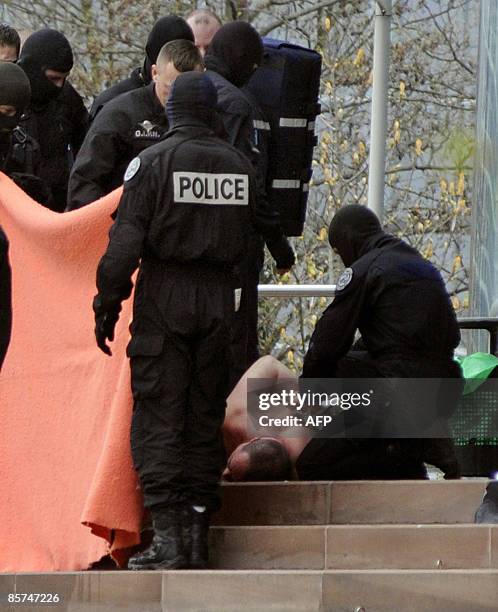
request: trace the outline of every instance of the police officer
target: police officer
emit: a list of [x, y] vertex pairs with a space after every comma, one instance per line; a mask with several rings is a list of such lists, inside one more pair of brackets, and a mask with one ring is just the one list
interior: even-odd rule
[[157, 57], [162, 47], [167, 43], [173, 40], [182, 39], [188, 40], [194, 43], [194, 36], [191, 29], [184, 19], [174, 15], [170, 15], [158, 19], [155, 23], [148, 37], [145, 49], [146, 55], [143, 66], [138, 67], [133, 70], [129, 77], [110, 87], [96, 97], [90, 111], [90, 121], [93, 121], [102, 108], [110, 101], [123, 93], [149, 85], [153, 79], [152, 72], [152, 66], [157, 63]]
[[[261, 120], [254, 99], [249, 99], [241, 89], [247, 82], [263, 58], [263, 45], [260, 35], [248, 22], [236, 21], [222, 26], [214, 35], [205, 57], [206, 73], [213, 82], [218, 92], [218, 106], [229, 141], [247, 156], [252, 162], [257, 170], [257, 198], [269, 206], [266, 194], [266, 152], [258, 150], [255, 127], [259, 127]], [[238, 381], [247, 369], [259, 357], [258, 344], [258, 294], [257, 290], [260, 272], [264, 261], [264, 238], [256, 231], [252, 231], [249, 241], [249, 249], [242, 264], [244, 279], [241, 308], [235, 319], [233, 338], [234, 368], [232, 379], [232, 387]], [[288, 271], [293, 265], [295, 260], [294, 253], [281, 229], [274, 242], [265, 242], [276, 263], [277, 271], [282, 274]], [[274, 218], [279, 219], [279, 212], [273, 208]]]
[[1, 370], [10, 340], [12, 317], [11, 292], [11, 273], [8, 256], [8, 239], [0, 226], [0, 370]]
[[38, 144], [18, 125], [23, 111], [29, 105], [31, 93], [29, 80], [23, 70], [18, 66], [10, 62], [2, 62], [0, 66], [0, 170], [6, 174], [31, 197], [38, 202], [47, 205], [50, 200], [50, 190], [45, 182], [36, 176], [40, 161], [40, 152]]
[[[231, 316], [237, 306], [238, 281], [233, 270], [246, 249], [248, 223], [252, 220], [268, 239], [278, 230], [273, 216], [254, 201], [253, 168], [244, 155], [215, 135], [216, 115], [216, 91], [207, 75], [194, 71], [177, 77], [166, 107], [171, 129], [164, 141], [146, 150], [131, 162], [125, 174], [124, 190], [107, 250], [97, 269], [98, 294], [94, 301], [97, 343], [107, 353], [106, 338], [112, 339], [122, 300], [131, 294], [131, 276], [141, 261], [135, 294], [131, 341], [127, 349], [131, 362], [134, 408], [131, 436], [133, 459], [141, 481], [146, 507], [151, 510], [155, 535], [150, 549], [130, 559], [130, 569], [204, 567], [207, 562], [207, 534], [209, 514], [219, 507], [218, 487], [223, 466], [220, 433], [228, 390], [228, 381]], [[186, 526], [184, 540], [181, 527]]]
[[[453, 360], [453, 352], [460, 339], [459, 329], [450, 300], [439, 272], [412, 247], [383, 231], [375, 214], [364, 206], [350, 205], [342, 208], [333, 218], [329, 232], [329, 242], [347, 267], [338, 280], [335, 298], [317, 323], [304, 360], [302, 377], [307, 378], [461, 378], [460, 368]], [[301, 478], [306, 478], [307, 472], [314, 473], [322, 466], [322, 475], [338, 477], [333, 468], [340, 465], [350, 478], [403, 478], [422, 477], [422, 460], [430, 462], [430, 454], [439, 454], [437, 465], [451, 476], [456, 476], [458, 470], [451, 448], [445, 441], [441, 442], [447, 459], [442, 463], [437, 440], [429, 442], [379, 439], [361, 440], [313, 439], [299, 458], [297, 468]], [[357, 329], [361, 333], [362, 351], [356, 351], [353, 342]], [[423, 410], [415, 401], [414, 409]]]
[[40, 146], [41, 160], [36, 174], [49, 185], [52, 195], [52, 203], [48, 206], [58, 212], [62, 212], [66, 206], [68, 178], [73, 159], [83, 139], [87, 124], [87, 113], [80, 95], [65, 81], [73, 66], [73, 56], [71, 47], [65, 36], [58, 31], [47, 28], [30, 35], [23, 45], [18, 63], [29, 77], [31, 88], [31, 100], [28, 108], [21, 121], [21, 126]]
[[158, 142], [169, 128], [164, 108], [171, 84], [179, 73], [189, 71], [202, 69], [202, 59], [194, 43], [188, 40], [175, 40], [165, 44], [157, 58], [157, 63], [152, 66], [152, 82], [146, 87], [125, 93], [108, 103], [93, 122], [73, 167], [69, 183], [67, 211], [79, 208], [96, 200], [121, 185], [124, 172], [130, 161], [146, 148]]

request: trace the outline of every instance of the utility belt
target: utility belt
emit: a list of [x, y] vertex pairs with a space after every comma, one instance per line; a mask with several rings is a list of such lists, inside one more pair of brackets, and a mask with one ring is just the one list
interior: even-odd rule
[[142, 259], [141, 267], [142, 273], [156, 273], [178, 275], [183, 277], [188, 276], [197, 277], [204, 282], [215, 281], [223, 284], [228, 283], [231, 285], [236, 282], [236, 276], [235, 269], [233, 265], [216, 262], [208, 262], [200, 260], [184, 262], [165, 260], [147, 256]]

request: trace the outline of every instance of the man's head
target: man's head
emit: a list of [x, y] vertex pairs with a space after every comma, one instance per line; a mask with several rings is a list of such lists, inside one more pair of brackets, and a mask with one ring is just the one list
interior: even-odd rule
[[293, 472], [292, 462], [286, 449], [278, 439], [269, 437], [259, 437], [238, 446], [228, 459], [226, 468], [223, 475], [226, 480], [237, 482], [276, 481], [291, 480]]
[[18, 63], [28, 76], [31, 86], [31, 98], [33, 103], [38, 106], [45, 105], [60, 94], [66, 78], [69, 74], [73, 66], [73, 56], [70, 44], [63, 34], [53, 29], [45, 28], [29, 36], [22, 48]]
[[173, 15], [168, 15], [157, 20], [149, 34], [145, 48], [146, 52], [146, 57], [144, 65], [145, 78], [149, 82], [152, 78], [152, 66], [157, 63], [158, 56], [165, 44], [175, 40], [186, 40], [194, 43], [194, 36], [190, 27], [184, 19]]
[[187, 18], [186, 20], [193, 32], [195, 40], [195, 44], [202, 55], [204, 57], [213, 38], [217, 31], [222, 27], [222, 23], [218, 16], [208, 9], [196, 9]]
[[216, 112], [217, 100], [217, 94], [216, 89], [209, 77], [203, 72], [194, 71], [181, 74], [174, 81], [166, 106], [166, 111], [169, 125], [171, 129], [182, 126], [190, 126], [215, 128], [217, 116]]
[[335, 214], [329, 228], [329, 242], [333, 250], [338, 253], [345, 265], [349, 266], [367, 251], [372, 240], [383, 234], [383, 231], [379, 220], [373, 211], [361, 205], [346, 205]]
[[19, 56], [20, 46], [20, 37], [17, 31], [9, 25], [0, 23], [0, 62], [15, 62]]
[[15, 64], [10, 62], [0, 62], [0, 148], [4, 149], [10, 142], [10, 136], [12, 131], [16, 126], [22, 113], [29, 103], [31, 94], [30, 85], [28, 78], [21, 68]]
[[158, 54], [156, 63], [152, 67], [152, 78], [155, 83], [155, 90], [157, 96], [163, 107], [166, 103], [173, 83], [180, 73], [192, 71], [203, 71], [203, 65], [202, 58], [199, 51], [192, 41], [184, 40], [174, 40], [164, 45]]
[[262, 40], [259, 34], [248, 22], [236, 21], [224, 25], [217, 31], [210, 45], [205, 58], [206, 67], [220, 74], [235, 85], [239, 87], [245, 84], [250, 78], [254, 71], [262, 62], [264, 49]]

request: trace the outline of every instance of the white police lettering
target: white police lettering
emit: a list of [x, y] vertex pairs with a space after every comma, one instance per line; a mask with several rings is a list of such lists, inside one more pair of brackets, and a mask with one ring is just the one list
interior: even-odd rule
[[339, 278], [337, 282], [337, 284], [336, 288], [338, 291], [343, 289], [351, 282], [353, 275], [353, 270], [350, 268], [346, 268]]
[[248, 175], [240, 174], [219, 174], [188, 172], [174, 172], [174, 198], [175, 202], [202, 204], [227, 205], [248, 205], [249, 199], [249, 186]]
[[124, 181], [127, 181], [131, 179], [135, 176], [139, 169], [141, 164], [140, 158], [139, 157], [135, 157], [129, 164], [126, 170], [124, 177]]

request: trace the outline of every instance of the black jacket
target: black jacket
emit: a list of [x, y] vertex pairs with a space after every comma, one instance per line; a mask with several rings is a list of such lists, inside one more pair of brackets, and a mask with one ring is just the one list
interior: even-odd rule
[[461, 337], [452, 305], [439, 272], [413, 248], [402, 241], [380, 231], [366, 243], [360, 255], [338, 280], [336, 296], [316, 325], [303, 366], [303, 376], [308, 379], [332, 376], [337, 363], [352, 348], [355, 332], [359, 330], [364, 346], [384, 377], [433, 377], [458, 376], [452, 357]]
[[23, 128], [18, 126], [13, 130], [10, 140], [10, 145], [6, 151], [0, 151], [0, 170], [6, 174], [22, 189], [33, 199], [49, 208], [53, 207], [51, 192], [45, 181], [38, 177], [41, 160], [40, 148], [37, 142], [26, 133]]
[[[252, 221], [262, 235], [272, 243], [279, 232], [278, 218], [270, 210], [262, 208], [255, 198], [253, 169], [249, 161], [236, 149], [220, 139], [207, 127], [182, 127], [171, 131], [164, 141], [144, 151], [129, 167], [115, 223], [111, 229], [109, 246], [98, 267], [97, 278], [98, 295], [94, 305], [96, 313], [118, 311], [120, 302], [131, 293], [131, 276], [142, 259], [142, 267], [153, 262], [217, 268], [229, 271], [242, 259], [247, 245], [248, 225]], [[214, 205], [207, 204], [206, 200], [214, 200]]]
[[[257, 150], [256, 141], [255, 120], [262, 119], [260, 109], [253, 109], [249, 97], [219, 73], [208, 69], [206, 73], [216, 87], [218, 98], [217, 110], [223, 122], [228, 142], [234, 146], [246, 156], [256, 170], [256, 189], [258, 200], [263, 200], [261, 206], [266, 209], [270, 208], [266, 194], [266, 190], [267, 152]], [[294, 263], [294, 254], [284, 234], [280, 224], [278, 211], [273, 208], [273, 214], [279, 227], [278, 236], [274, 234], [273, 243], [265, 239], [268, 248], [276, 262], [277, 267], [283, 269], [290, 268]]]
[[60, 95], [42, 107], [30, 106], [25, 114], [21, 117], [20, 125], [29, 136], [40, 145], [40, 161], [37, 171], [37, 176], [47, 184], [52, 194], [52, 203], [48, 206], [58, 212], [62, 212], [66, 205], [68, 180], [72, 164], [86, 132], [88, 115], [81, 97], [67, 81]]
[[92, 122], [103, 107], [106, 104], [121, 94], [146, 86], [148, 82], [144, 77], [143, 68], [137, 66], [131, 73], [129, 77], [108, 88], [102, 92], [95, 98], [90, 111], [90, 121]]
[[168, 125], [165, 111], [155, 94], [153, 82], [150, 85], [121, 95], [107, 104], [98, 115], [89, 130], [74, 164], [69, 181], [67, 210], [77, 209], [94, 201], [110, 192], [122, 184], [125, 170], [130, 161], [146, 148], [158, 142], [167, 131]]
[[11, 294], [11, 272], [8, 257], [8, 241], [6, 236], [0, 226], [0, 369], [1, 369], [10, 340], [12, 317]]

